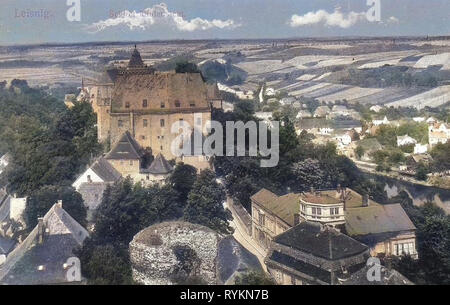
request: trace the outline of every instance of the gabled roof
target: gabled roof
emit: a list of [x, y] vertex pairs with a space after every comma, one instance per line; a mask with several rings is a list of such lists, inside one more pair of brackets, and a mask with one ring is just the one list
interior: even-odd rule
[[360, 236], [378, 234], [398, 232], [414, 230], [416, 229], [414, 225], [400, 204], [390, 204], [386, 205], [379, 205], [364, 207], [347, 209], [346, 214], [346, 225], [345, 225], [347, 233], [351, 236]]
[[100, 158], [96, 161], [95, 161], [91, 168], [104, 182], [115, 182], [121, 178], [121, 174], [113, 167], [111, 165], [108, 161], [103, 158]]
[[166, 174], [170, 173], [173, 169], [173, 168], [160, 152], [155, 158], [151, 164], [147, 170], [146, 168], [146, 172], [153, 174]]
[[271, 212], [291, 226], [295, 225], [294, 224], [294, 215], [299, 213], [299, 198], [300, 194], [290, 193], [286, 195], [282, 196], [278, 196], [268, 190], [263, 188], [258, 192], [251, 197], [252, 202], [254, 202], [266, 210], [266, 211]]
[[140, 146], [128, 131], [126, 131], [115, 145], [111, 151], [106, 155], [105, 159], [120, 160], [136, 160], [140, 159], [143, 155], [142, 150]]
[[394, 269], [390, 269], [390, 270], [383, 266], [379, 266], [380, 270], [380, 281], [376, 280], [372, 281], [369, 281], [367, 276], [370, 271], [369, 269], [373, 266], [365, 266], [365, 267], [356, 272], [351, 275], [349, 279], [341, 282], [342, 285], [415, 285], [411, 281]]
[[[44, 231], [43, 242], [39, 245], [39, 229], [37, 225], [24, 241], [10, 253], [5, 262], [0, 268], [0, 284], [19, 284], [23, 285], [40, 284], [50, 284], [63, 283], [67, 282], [66, 275], [67, 270], [63, 266], [69, 258], [74, 256], [73, 249], [82, 245], [86, 237], [88, 237], [88, 232], [77, 222], [62, 208], [61, 204], [57, 203], [46, 214], [43, 219]], [[42, 270], [38, 269], [39, 266], [43, 266]]]
[[319, 257], [329, 260], [336, 260], [361, 254], [368, 251], [368, 247], [348, 236], [341, 233], [336, 230], [329, 227], [325, 227], [319, 224], [310, 222], [303, 222], [275, 237], [273, 241], [276, 243]]

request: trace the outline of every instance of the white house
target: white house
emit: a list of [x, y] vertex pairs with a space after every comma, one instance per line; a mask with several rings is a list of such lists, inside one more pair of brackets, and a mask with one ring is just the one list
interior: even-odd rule
[[327, 127], [321, 127], [323, 128], [319, 128], [319, 134], [324, 135], [330, 135], [334, 130], [333, 128]]
[[279, 101], [281, 105], [291, 105], [295, 102], [295, 98], [293, 97], [287, 97], [283, 98]]
[[405, 136], [397, 136], [397, 145], [398, 147], [411, 144], [417, 144], [417, 141], [413, 138], [407, 135], [403, 135]]
[[296, 117], [297, 119], [306, 118], [312, 117], [312, 114], [307, 110], [300, 110], [297, 115]]
[[265, 92], [265, 96], [275, 96], [276, 94], [276, 90], [273, 88], [270, 87], [266, 88]]
[[426, 144], [422, 144], [419, 143], [415, 144], [414, 149], [414, 154], [423, 154], [427, 152], [428, 150], [428, 146]]
[[122, 178], [122, 176], [108, 161], [103, 158], [99, 158], [84, 172], [80, 175], [72, 185], [82, 196], [85, 206], [90, 210], [95, 210], [101, 202], [104, 190], [106, 189], [107, 185], [115, 182]]
[[415, 117], [414, 116], [413, 121], [420, 123], [420, 122], [424, 122], [425, 120], [425, 118], [423, 117]]
[[386, 115], [383, 119], [384, 120], [373, 120], [372, 123], [374, 126], [386, 125], [390, 123], [391, 122], [387, 119]]
[[371, 106], [370, 109], [372, 111], [376, 112], [376, 113], [380, 112], [383, 108], [382, 106], [378, 105], [373, 105], [375, 106]]
[[435, 118], [431, 117], [427, 119], [426, 122], [426, 123], [431, 124], [433, 124], [437, 122], [437, 120]]
[[352, 141], [352, 139], [350, 135], [346, 133], [346, 134], [339, 135], [334, 138], [340, 143], [345, 146], [349, 145]]
[[272, 127], [273, 126], [271, 120], [272, 122], [272, 112], [255, 112], [254, 116], [259, 119], [263, 121], [270, 127]]

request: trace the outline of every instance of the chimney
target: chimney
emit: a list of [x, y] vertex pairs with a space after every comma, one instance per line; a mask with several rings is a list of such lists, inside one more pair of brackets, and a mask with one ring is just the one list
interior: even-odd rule
[[38, 217], [38, 244], [42, 244], [43, 243], [44, 235], [44, 218], [40, 217], [39, 219]]
[[300, 222], [300, 215], [297, 213], [295, 213], [294, 216], [294, 226], [298, 225]]
[[314, 187], [311, 186], [310, 189], [310, 193], [314, 195], [315, 191]]
[[58, 200], [57, 202], [57, 206], [60, 208], [64, 207], [63, 206], [63, 204], [62, 200]]
[[366, 194], [365, 193], [362, 197], [362, 206], [364, 207], [368, 207], [369, 205], [369, 196]]

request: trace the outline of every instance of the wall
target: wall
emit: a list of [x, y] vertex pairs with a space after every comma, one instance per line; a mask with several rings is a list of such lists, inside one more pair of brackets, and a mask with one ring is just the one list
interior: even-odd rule
[[81, 184], [88, 182], [89, 182], [88, 177], [89, 176], [90, 176], [91, 182], [99, 183], [104, 181], [90, 168], [87, 170], [79, 177], [77, 179], [72, 185], [76, 190], [78, 190]]
[[[130, 257], [132, 265], [133, 277], [137, 282], [148, 285], [169, 285], [174, 284], [172, 277], [174, 269], [178, 262], [173, 250], [174, 246], [187, 246], [195, 251], [201, 263], [198, 273], [208, 284], [216, 284], [216, 258], [218, 254], [218, 243], [220, 239], [219, 235], [214, 231], [202, 226], [183, 222], [167, 222], [149, 227], [138, 233], [133, 239], [129, 246]], [[152, 233], [160, 242], [152, 244]]]

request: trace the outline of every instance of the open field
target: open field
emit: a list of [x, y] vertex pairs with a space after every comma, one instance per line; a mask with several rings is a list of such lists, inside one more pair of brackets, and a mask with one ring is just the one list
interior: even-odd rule
[[[450, 41], [445, 39], [407, 38], [369, 38], [362, 39], [322, 40], [309, 39], [275, 40], [256, 40], [165, 41], [138, 43], [138, 47], [146, 64], [157, 65], [174, 58], [183, 58], [202, 65], [214, 60], [217, 65], [241, 71], [242, 83], [232, 85], [238, 90], [255, 90], [262, 83], [296, 97], [304, 96], [316, 98], [322, 101], [346, 100], [368, 104], [385, 104], [389, 106], [411, 106], [419, 108], [426, 106], [439, 106], [449, 101], [450, 61]], [[82, 76], [90, 82], [99, 78], [106, 66], [127, 64], [134, 43], [117, 43], [0, 47], [0, 80], [27, 79], [32, 86], [80, 86]], [[408, 74], [413, 78], [417, 76], [419, 81], [406, 84], [392, 77], [400, 77], [398, 73]], [[358, 74], [352, 71], [359, 71], [367, 74]]]

